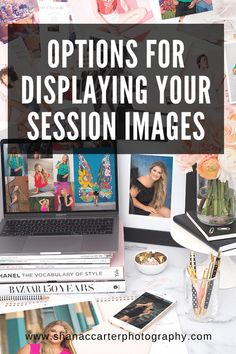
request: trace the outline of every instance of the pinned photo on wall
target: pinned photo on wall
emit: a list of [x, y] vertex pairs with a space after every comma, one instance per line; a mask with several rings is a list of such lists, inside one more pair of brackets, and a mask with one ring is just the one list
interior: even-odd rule
[[8, 42], [8, 36], [12, 34], [8, 29], [8, 25], [11, 24], [20, 25], [14, 27], [20, 32], [26, 29], [22, 24], [33, 24], [38, 23], [38, 17], [39, 9], [37, 0], [14, 0], [8, 1], [10, 0], [5, 0], [0, 2], [0, 40], [4, 43]]
[[84, 5], [84, 0], [70, 0], [70, 5], [74, 14], [75, 20], [79, 23], [99, 23], [122, 24], [126, 24], [131, 25], [143, 23], [152, 23], [153, 19], [153, 14], [148, 1], [144, 0], [91, 0]]
[[212, 0], [151, 0], [152, 7], [156, 20], [160, 21], [161, 20], [169, 20], [177, 18], [177, 22], [182, 22], [185, 16], [197, 14], [204, 12], [213, 11], [213, 5]]
[[9, 42], [10, 48], [13, 52], [13, 53], [9, 55], [15, 55], [19, 62], [18, 65], [20, 69], [21, 67], [21, 61], [24, 56], [28, 62], [35, 58], [39, 59], [41, 55], [40, 40], [40, 28], [38, 24], [33, 24], [25, 23], [22, 21], [19, 25], [14, 23], [8, 26], [8, 37], [1, 37], [1, 31], [0, 33], [0, 37], [3, 42]]
[[68, 24], [72, 22], [72, 15], [67, 1], [58, 1], [38, 0], [39, 8], [39, 22], [42, 24], [50, 24], [48, 27], [48, 31], [53, 33], [58, 32], [59, 32], [59, 27], [54, 24], [64, 23]]
[[236, 103], [236, 41], [231, 42], [225, 43], [225, 66], [227, 82], [228, 89], [229, 101], [232, 104]]
[[210, 90], [210, 94], [211, 102], [222, 102], [222, 88], [224, 84], [224, 73], [220, 70], [216, 71], [215, 68], [218, 67], [222, 67], [222, 61], [223, 57], [221, 54], [221, 47], [217, 45], [198, 39], [196, 39], [191, 45], [188, 51], [185, 61], [185, 65], [180, 75], [183, 76], [190, 72], [198, 77], [203, 76], [207, 76], [210, 80], [211, 86]]
[[38, 12], [38, 1], [36, 0], [23, 0], [25, 1], [17, 0], [3, 0], [5, 1], [1, 1], [0, 10], [0, 24], [2, 25], [6, 25], [12, 23], [22, 24], [22, 23], [26, 24], [27, 23], [31, 24], [37, 22], [36, 12]]

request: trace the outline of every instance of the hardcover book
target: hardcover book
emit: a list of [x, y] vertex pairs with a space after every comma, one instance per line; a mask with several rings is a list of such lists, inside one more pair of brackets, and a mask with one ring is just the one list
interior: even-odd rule
[[208, 241], [206, 238], [195, 225], [189, 218], [186, 214], [180, 214], [182, 215], [178, 215], [174, 216], [173, 221], [182, 227], [187, 231], [194, 237], [195, 237], [206, 244], [214, 250], [218, 252], [218, 251], [225, 252], [236, 248], [236, 237], [231, 239], [218, 240], [214, 241]]
[[2, 296], [9, 295], [28, 295], [32, 294], [36, 295], [38, 294], [42, 295], [59, 294], [83, 294], [106, 293], [114, 293], [125, 292], [125, 280], [118, 280], [116, 281], [98, 281], [94, 282], [90, 281], [86, 282], [54, 282], [32, 283], [28, 283], [0, 284], [0, 293]]
[[191, 221], [205, 237], [208, 241], [221, 240], [232, 238], [236, 238], [236, 222], [233, 223], [229, 225], [223, 226], [209, 226], [204, 224], [198, 219], [195, 211], [190, 211], [186, 212], [187, 217], [191, 220]]
[[[15, 282], [13, 283], [52, 281], [88, 281], [111, 280], [124, 280], [124, 239], [123, 230], [119, 234], [119, 244], [118, 252], [114, 254], [111, 260], [110, 266], [107, 264], [52, 264], [0, 264], [0, 283]], [[99, 259], [99, 255], [103, 259], [101, 254], [93, 254], [94, 260]], [[84, 254], [81, 254], [81, 262], [84, 258]], [[37, 258], [36, 256], [32, 256], [31, 259]]]

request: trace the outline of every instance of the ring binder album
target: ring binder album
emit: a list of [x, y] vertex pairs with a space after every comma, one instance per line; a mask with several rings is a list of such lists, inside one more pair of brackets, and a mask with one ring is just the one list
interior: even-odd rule
[[44, 301], [48, 299], [48, 296], [42, 295], [4, 295], [0, 296], [0, 301], [40, 301]]
[[[73, 345], [73, 342], [79, 334], [86, 332], [103, 321], [97, 304], [94, 297], [83, 296], [78, 299], [70, 297], [66, 302], [61, 298], [51, 297], [45, 302], [43, 296], [38, 295], [30, 297], [36, 301], [27, 303], [13, 301], [15, 307], [12, 306], [10, 300], [2, 303], [7, 307], [1, 314], [1, 336], [6, 339], [8, 349], [6, 351], [2, 341], [0, 341], [0, 353], [25, 353], [27, 343], [30, 348], [30, 352], [38, 353], [44, 345], [47, 348], [51, 348], [52, 340], [46, 336], [51, 331], [55, 331], [52, 333], [58, 333], [57, 339], [63, 348], [63, 353], [78, 354]], [[60, 333], [56, 329], [52, 330], [57, 325], [62, 327], [65, 334], [62, 338]], [[20, 296], [18, 297], [27, 300], [28, 296]], [[18, 340], [21, 334], [22, 341]], [[5, 299], [8, 297], [0, 297]]]
[[95, 300], [99, 303], [100, 302], [104, 303], [102, 302], [106, 302], [123, 301], [132, 301], [136, 299], [137, 297], [138, 296], [130, 295], [122, 295], [124, 296], [120, 296], [104, 297], [98, 298]]

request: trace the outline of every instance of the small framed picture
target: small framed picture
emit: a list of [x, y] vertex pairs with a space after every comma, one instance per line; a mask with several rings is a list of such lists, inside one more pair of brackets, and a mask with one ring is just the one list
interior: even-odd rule
[[[131, 155], [120, 155], [118, 160], [119, 164], [119, 174], [120, 198], [120, 213], [121, 219], [125, 227], [132, 228], [166, 232], [170, 231], [172, 218], [174, 216], [185, 212], [186, 180], [186, 174], [180, 170], [176, 163], [174, 155], [167, 155], [153, 154], [149, 155], [143, 154], [133, 154]], [[143, 242], [148, 242], [145, 238], [145, 233], [143, 233]]]
[[227, 82], [228, 88], [229, 100], [231, 104], [235, 104], [236, 102], [236, 41], [232, 41], [232, 42], [225, 43], [225, 66]]

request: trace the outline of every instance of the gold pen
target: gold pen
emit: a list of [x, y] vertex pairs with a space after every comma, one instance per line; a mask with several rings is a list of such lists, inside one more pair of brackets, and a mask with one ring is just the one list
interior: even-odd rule
[[196, 285], [197, 281], [196, 273], [194, 269], [193, 270], [192, 266], [189, 265], [187, 268], [187, 270], [193, 285]]
[[211, 279], [213, 271], [215, 264], [215, 259], [214, 259], [212, 260], [211, 260], [206, 277], [204, 291], [203, 297], [202, 297], [200, 305], [199, 303], [200, 311], [200, 315], [205, 315], [206, 311], [205, 312], [204, 307], [208, 290], [209, 284], [209, 280]]
[[202, 300], [205, 294], [205, 290], [207, 281], [207, 277], [209, 269], [207, 268], [205, 268], [204, 271], [203, 276], [199, 290], [198, 295], [199, 315], [201, 311], [201, 306]]
[[220, 271], [221, 259], [221, 252], [218, 252], [218, 254], [216, 258], [217, 266], [217, 271]]
[[192, 266], [190, 264], [187, 268], [187, 271], [189, 275], [192, 285], [192, 301], [193, 309], [195, 316], [198, 316], [199, 309], [198, 309], [197, 292], [195, 285], [197, 285], [197, 280], [196, 273]]

